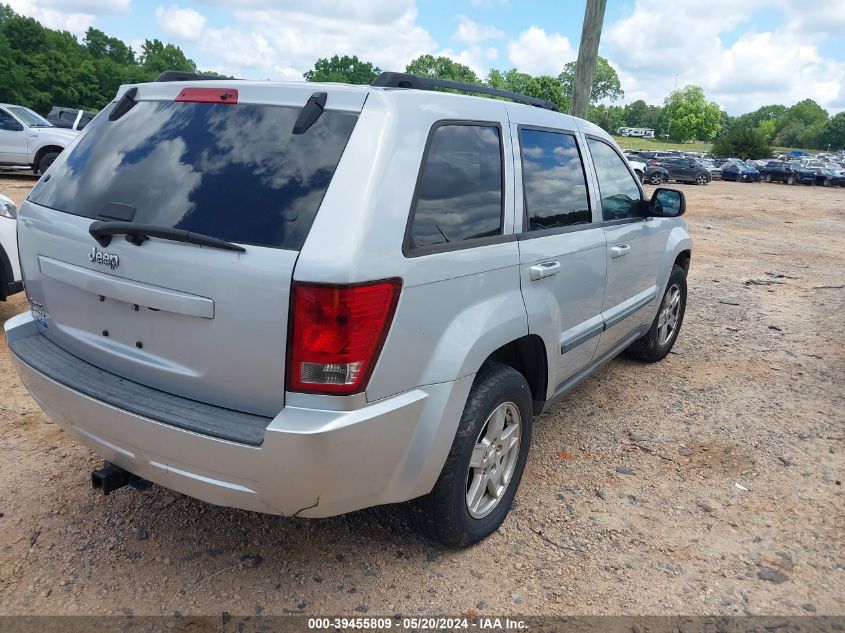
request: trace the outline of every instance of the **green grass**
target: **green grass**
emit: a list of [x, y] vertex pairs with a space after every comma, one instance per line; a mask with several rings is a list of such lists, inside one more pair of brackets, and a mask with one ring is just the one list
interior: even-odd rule
[[[698, 152], [709, 152], [712, 146], [712, 142], [698, 141], [687, 143], [675, 143], [654, 139], [648, 139], [629, 137], [613, 136], [614, 139], [623, 150], [641, 150], [645, 151], [674, 150]], [[772, 147], [773, 153], [784, 153], [795, 150], [803, 151], [812, 154], [823, 150], [801, 148]]]
[[697, 141], [690, 143], [674, 143], [653, 139], [648, 139], [629, 137], [614, 136], [613, 138], [622, 149], [643, 150], [647, 151], [668, 150], [674, 150], [700, 152], [710, 152], [711, 142]]

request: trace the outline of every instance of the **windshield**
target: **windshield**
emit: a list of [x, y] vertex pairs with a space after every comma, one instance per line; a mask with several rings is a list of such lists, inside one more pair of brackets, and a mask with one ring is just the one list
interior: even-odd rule
[[8, 110], [16, 116], [21, 122], [30, 127], [54, 127], [51, 123], [30, 109], [20, 106], [8, 106]]
[[305, 134], [291, 134], [301, 108], [245, 104], [233, 105], [196, 103], [140, 101], [118, 120], [109, 121], [109, 108], [91, 122], [70, 151], [64, 151], [50, 168], [51, 178], [39, 180], [28, 198], [39, 205], [98, 220], [115, 203], [129, 208], [132, 222], [191, 231], [231, 242], [296, 250], [303, 244], [357, 120], [355, 114], [327, 110]]

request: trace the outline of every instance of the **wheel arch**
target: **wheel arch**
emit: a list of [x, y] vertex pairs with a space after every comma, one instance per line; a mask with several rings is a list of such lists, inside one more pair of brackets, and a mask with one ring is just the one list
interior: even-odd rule
[[531, 392], [535, 416], [541, 412], [545, 404], [548, 385], [548, 362], [545, 344], [542, 338], [535, 334], [529, 334], [518, 339], [513, 340], [493, 351], [485, 360], [482, 366], [490, 362], [498, 362], [509, 366], [521, 373], [528, 383]]
[[45, 145], [38, 149], [34, 157], [32, 167], [33, 171], [37, 171], [40, 162], [44, 155], [48, 153], [53, 152], [61, 153], [66, 148], [56, 145], [49, 144]]
[[679, 252], [675, 258], [674, 264], [680, 266], [684, 271], [685, 275], [688, 274], [691, 262], [691, 248], [689, 248], [680, 252]]
[[0, 245], [0, 300], [5, 300], [7, 297], [8, 284], [14, 281], [14, 277], [11, 262], [2, 245]]

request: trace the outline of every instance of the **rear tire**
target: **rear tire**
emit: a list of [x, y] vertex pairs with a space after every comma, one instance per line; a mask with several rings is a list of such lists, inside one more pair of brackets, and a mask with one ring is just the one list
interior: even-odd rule
[[660, 185], [663, 181], [663, 177], [661, 173], [657, 172], [649, 175], [649, 182], [653, 185]]
[[789, 176], [786, 180], [786, 184], [791, 185], [795, 184], [795, 180], [793, 176]]
[[656, 316], [648, 332], [628, 348], [627, 354], [635, 359], [650, 363], [662, 360], [671, 350], [677, 338], [684, 318], [687, 295], [687, 289], [686, 276], [683, 268], [675, 264], [671, 273]]
[[45, 172], [56, 159], [60, 154], [57, 152], [48, 152], [43, 155], [40, 160], [38, 164], [38, 171], [40, 175], [43, 175]]
[[766, 174], [764, 178], [764, 179], [766, 183], [770, 183], [772, 182], [772, 178], [771, 174]]
[[[492, 362], [484, 365], [475, 378], [449, 454], [434, 488], [429, 494], [411, 501], [407, 505], [410, 520], [423, 534], [447, 547], [462, 548], [476, 543], [498, 529], [509, 512], [524, 469], [532, 436], [533, 414], [531, 391], [524, 377], [510, 366]], [[495, 439], [497, 433], [501, 433], [501, 442]], [[511, 444], [516, 436], [516, 445]]]

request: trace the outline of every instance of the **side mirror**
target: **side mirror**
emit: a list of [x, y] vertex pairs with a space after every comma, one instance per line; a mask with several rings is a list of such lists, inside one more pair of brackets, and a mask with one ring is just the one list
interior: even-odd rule
[[677, 190], [664, 188], [659, 188], [654, 191], [649, 204], [649, 214], [658, 217], [677, 217], [683, 215], [685, 211], [685, 196], [683, 192]]
[[0, 125], [0, 129], [8, 131], [22, 131], [24, 128], [22, 124], [15, 120], [11, 119], [7, 119], [2, 122], [2, 125]]

